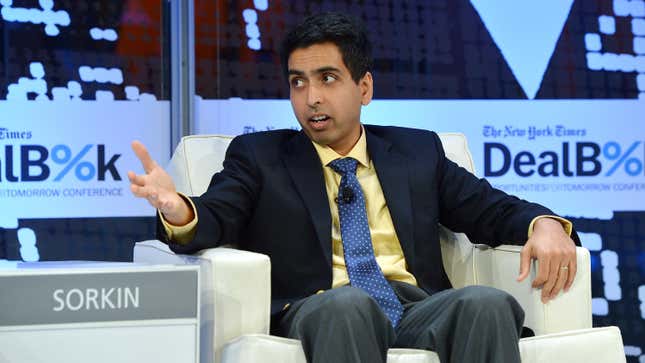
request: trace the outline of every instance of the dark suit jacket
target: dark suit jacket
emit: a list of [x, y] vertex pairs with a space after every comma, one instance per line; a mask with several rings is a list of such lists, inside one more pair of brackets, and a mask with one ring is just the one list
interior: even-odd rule
[[[227, 151], [223, 170], [215, 174], [208, 189], [202, 196], [193, 198], [199, 219], [194, 240], [185, 246], [169, 242], [161, 227], [159, 238], [168, 242], [175, 252], [185, 253], [234, 242], [239, 248], [269, 255], [272, 262], [272, 312], [277, 312], [287, 303], [332, 287], [332, 262], [331, 220], [321, 163], [311, 142], [304, 133], [291, 130], [279, 130], [238, 136], [232, 141]], [[550, 209], [508, 195], [491, 187], [487, 181], [479, 179], [446, 158], [438, 136], [434, 132], [402, 128], [365, 125], [368, 151], [373, 162], [407, 263], [421, 288], [431, 293], [451, 287], [442, 263], [438, 231], [438, 223], [456, 232], [465, 232], [471, 240], [495, 246], [501, 244], [524, 244], [530, 222], [537, 215], [554, 214]]]

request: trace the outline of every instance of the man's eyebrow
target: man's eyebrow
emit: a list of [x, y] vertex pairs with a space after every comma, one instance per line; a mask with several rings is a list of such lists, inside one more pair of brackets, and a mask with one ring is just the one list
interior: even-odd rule
[[297, 70], [289, 69], [288, 71], [288, 75], [304, 76], [304, 72], [299, 70]]
[[336, 72], [340, 73], [341, 71], [341, 70], [335, 67], [329, 66], [325, 66], [327, 67], [322, 67], [315, 70], [314, 73], [320, 74], [321, 73], [332, 72]]
[[[327, 66], [316, 69], [311, 73], [318, 74], [329, 72], [335, 72], [340, 73], [341, 71], [340, 69], [332, 66]], [[290, 69], [288, 71], [288, 75], [303, 76], [305, 75], [305, 72], [300, 70]]]

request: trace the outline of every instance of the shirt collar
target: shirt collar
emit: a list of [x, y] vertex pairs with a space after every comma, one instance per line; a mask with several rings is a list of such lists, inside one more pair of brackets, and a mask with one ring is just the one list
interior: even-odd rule
[[321, 161], [322, 165], [326, 166], [334, 160], [346, 157], [351, 157], [357, 160], [362, 165], [368, 169], [370, 160], [367, 150], [367, 145], [364, 127], [361, 124], [361, 134], [357, 142], [347, 155], [344, 156], [339, 154], [329, 147], [324, 145], [321, 145], [313, 141], [312, 142]]

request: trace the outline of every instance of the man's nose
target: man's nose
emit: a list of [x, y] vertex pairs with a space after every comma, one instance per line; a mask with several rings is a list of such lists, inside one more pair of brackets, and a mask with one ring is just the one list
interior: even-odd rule
[[309, 107], [316, 107], [323, 102], [323, 95], [322, 91], [318, 86], [314, 85], [310, 85], [308, 89], [307, 98], [307, 103]]

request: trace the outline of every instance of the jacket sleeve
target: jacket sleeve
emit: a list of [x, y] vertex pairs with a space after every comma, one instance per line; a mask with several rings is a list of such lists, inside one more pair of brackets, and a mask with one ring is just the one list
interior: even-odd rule
[[167, 243], [174, 252], [181, 253], [191, 253], [202, 249], [215, 247], [229, 243], [235, 243], [239, 238], [240, 234], [253, 212], [260, 185], [260, 177], [253, 153], [247, 145], [244, 137], [236, 137], [230, 144], [227, 150], [221, 171], [214, 174], [208, 188], [205, 193], [198, 197], [191, 197], [199, 220], [196, 226], [194, 237], [189, 243], [182, 244], [169, 240], [159, 220], [158, 223], [157, 234], [159, 239]]
[[484, 243], [493, 247], [503, 244], [514, 244], [523, 245], [528, 237], [527, 233], [529, 225], [534, 218], [541, 215], [556, 215], [552, 211], [543, 206], [523, 200], [494, 188], [484, 179], [478, 178], [446, 157], [440, 140], [436, 133], [431, 133], [435, 139], [436, 151], [438, 157], [436, 178], [439, 189], [440, 209], [439, 222], [453, 231], [466, 233], [470, 240], [476, 243]]

